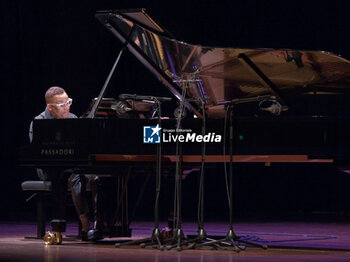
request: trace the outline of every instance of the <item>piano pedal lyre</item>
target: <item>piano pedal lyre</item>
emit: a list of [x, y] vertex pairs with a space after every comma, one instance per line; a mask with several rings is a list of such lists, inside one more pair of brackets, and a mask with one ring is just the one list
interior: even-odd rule
[[60, 232], [55, 232], [47, 231], [44, 236], [44, 243], [47, 245], [58, 245], [62, 243], [62, 233]]

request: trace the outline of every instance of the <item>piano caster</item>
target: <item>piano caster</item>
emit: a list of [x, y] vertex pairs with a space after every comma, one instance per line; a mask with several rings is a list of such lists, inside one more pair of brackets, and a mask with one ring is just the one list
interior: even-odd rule
[[44, 236], [44, 243], [47, 245], [58, 245], [62, 243], [62, 236], [61, 232], [54, 232], [48, 231]]

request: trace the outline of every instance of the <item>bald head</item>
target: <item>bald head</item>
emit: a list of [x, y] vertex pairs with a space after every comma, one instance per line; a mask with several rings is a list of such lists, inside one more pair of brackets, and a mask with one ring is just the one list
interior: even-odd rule
[[52, 101], [54, 97], [54, 96], [59, 95], [66, 93], [64, 89], [58, 86], [54, 86], [52, 87], [51, 87], [47, 90], [45, 94], [45, 98], [46, 104], [54, 103]]
[[58, 119], [67, 118], [69, 115], [70, 111], [70, 107], [72, 103], [72, 101], [68, 96], [64, 89], [60, 87], [56, 86], [52, 87], [50, 87], [46, 92], [45, 94], [46, 106], [49, 111], [54, 118]]

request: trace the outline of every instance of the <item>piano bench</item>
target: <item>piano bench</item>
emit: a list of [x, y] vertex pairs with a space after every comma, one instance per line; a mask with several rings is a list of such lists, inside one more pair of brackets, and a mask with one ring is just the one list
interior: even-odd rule
[[21, 185], [22, 190], [25, 191], [51, 191], [51, 181], [24, 181]]
[[[26, 199], [26, 203], [35, 198], [36, 200], [36, 207], [37, 229], [37, 235], [34, 237], [24, 237], [30, 239], [36, 238], [34, 239], [41, 239], [44, 237], [45, 233], [45, 211], [46, 199], [45, 194], [46, 196], [50, 195], [51, 191], [51, 181], [43, 181], [37, 180], [39, 181], [26, 181], [22, 182], [21, 187], [23, 191], [29, 191], [34, 192]], [[80, 236], [81, 227], [80, 220], [79, 223], [79, 234]], [[85, 190], [90, 191], [89, 187]], [[70, 193], [70, 189], [68, 189], [68, 193]]]

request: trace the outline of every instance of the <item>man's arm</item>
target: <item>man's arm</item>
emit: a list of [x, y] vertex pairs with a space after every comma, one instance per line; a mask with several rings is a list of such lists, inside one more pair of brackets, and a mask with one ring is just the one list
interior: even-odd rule
[[29, 129], [29, 136], [30, 144], [32, 142], [33, 138], [33, 121], [31, 121]]

